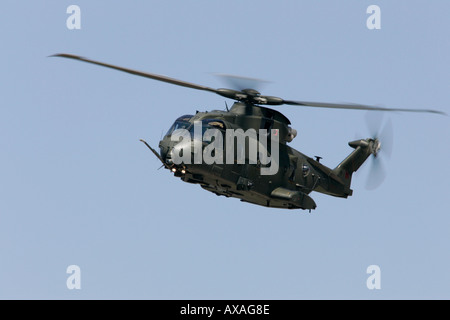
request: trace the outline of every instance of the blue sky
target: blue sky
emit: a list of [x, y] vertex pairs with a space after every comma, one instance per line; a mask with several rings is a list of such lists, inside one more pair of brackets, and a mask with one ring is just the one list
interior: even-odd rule
[[[217, 196], [175, 178], [166, 170], [157, 170], [159, 162], [138, 139], [143, 138], [156, 147], [161, 136], [178, 116], [199, 110], [224, 109], [225, 99], [216, 95], [178, 87], [82, 63], [46, 56], [63, 51], [123, 66], [161, 74], [212, 87], [224, 86], [211, 73], [226, 73], [271, 80], [263, 88], [264, 94], [295, 100], [362, 103], [392, 107], [440, 109], [449, 113], [450, 42], [448, 38], [450, 3], [442, 1], [203, 1], [4, 1], [0, 15], [1, 48], [0, 111], [0, 298], [32, 299], [385, 299], [450, 298], [450, 219], [447, 204], [450, 184], [449, 117], [424, 114], [388, 114], [394, 125], [394, 152], [386, 164], [388, 175], [382, 186], [371, 192], [364, 188], [370, 165], [364, 165], [353, 178], [354, 196], [347, 200], [311, 193], [318, 206], [312, 213], [264, 208]], [[300, 134], [290, 145], [311, 156], [320, 155], [324, 164], [334, 168], [351, 151], [346, 142], [368, 135], [363, 112], [282, 106], [279, 110], [288, 117]], [[366, 8], [374, 3], [381, 8], [381, 30], [366, 29]], [[81, 30], [68, 30], [66, 8], [73, 3], [81, 7]], [[81, 270], [81, 290], [67, 290], [67, 266], [78, 265]], [[367, 290], [367, 266], [378, 265], [381, 270], [381, 290]]]

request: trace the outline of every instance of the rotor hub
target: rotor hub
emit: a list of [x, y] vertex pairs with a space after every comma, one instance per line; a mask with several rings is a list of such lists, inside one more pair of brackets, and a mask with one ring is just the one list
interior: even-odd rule
[[261, 93], [254, 89], [245, 89], [241, 91], [249, 97], [258, 97], [262, 94]]
[[371, 153], [376, 157], [381, 149], [381, 143], [378, 139], [374, 139], [371, 145]]

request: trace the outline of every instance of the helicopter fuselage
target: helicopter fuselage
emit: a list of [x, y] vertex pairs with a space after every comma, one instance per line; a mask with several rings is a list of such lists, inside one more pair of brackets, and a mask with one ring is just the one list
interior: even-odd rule
[[[160, 155], [165, 167], [173, 172], [175, 176], [188, 183], [200, 184], [202, 188], [221, 196], [238, 198], [242, 201], [269, 207], [296, 209], [316, 209], [316, 204], [309, 195], [312, 191], [316, 191], [339, 197], [347, 197], [352, 194], [350, 183], [345, 181], [345, 174], [342, 179], [331, 169], [287, 145], [292, 139], [293, 130], [289, 127], [290, 121], [278, 111], [259, 106], [236, 102], [229, 111], [223, 111], [197, 112], [194, 116], [187, 115], [179, 118], [160, 142]], [[173, 131], [180, 128], [188, 130], [197, 122], [201, 122], [223, 131], [237, 128], [244, 130], [252, 129], [256, 130], [265, 129], [278, 134], [278, 158], [277, 169], [274, 174], [267, 175], [261, 174], [261, 169], [265, 166], [260, 163], [249, 163], [249, 153], [246, 149], [246, 163], [240, 163], [236, 161], [229, 163], [224, 162], [208, 164], [204, 163], [173, 163], [172, 154], [179, 140], [173, 138]], [[202, 142], [203, 150], [209, 143]], [[189, 144], [189, 150], [194, 152], [193, 141], [191, 149]], [[365, 159], [371, 153], [364, 152]], [[350, 180], [351, 174], [347, 174], [347, 180]]]

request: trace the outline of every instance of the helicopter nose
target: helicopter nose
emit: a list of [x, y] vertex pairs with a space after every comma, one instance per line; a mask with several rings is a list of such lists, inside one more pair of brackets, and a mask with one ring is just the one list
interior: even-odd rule
[[166, 159], [170, 149], [162, 140], [159, 145], [160, 151], [160, 155], [162, 159], [166, 162]]
[[[168, 151], [166, 157], [166, 161], [167, 163], [180, 165], [181, 164], [186, 164], [191, 163], [192, 157], [193, 157], [192, 150], [192, 145], [191, 141], [187, 140], [189, 141], [182, 141], [171, 146]], [[190, 154], [188, 156], [186, 152]]]
[[169, 154], [175, 143], [173, 140], [172, 142], [170, 136], [166, 135], [159, 143], [160, 153], [160, 155], [164, 162], [170, 164], [172, 164], [167, 161], [170, 157], [170, 155]]
[[178, 144], [171, 141], [162, 140], [159, 145], [160, 149], [160, 153], [161, 157], [165, 163], [169, 165], [173, 165], [175, 156], [173, 155], [180, 155], [181, 149], [183, 148], [182, 143], [178, 143]]

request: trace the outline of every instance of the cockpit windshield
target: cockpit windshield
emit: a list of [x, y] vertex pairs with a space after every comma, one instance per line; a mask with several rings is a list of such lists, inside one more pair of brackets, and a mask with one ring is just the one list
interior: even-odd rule
[[192, 124], [188, 121], [194, 116], [192, 115], [185, 115], [180, 117], [179, 117], [170, 128], [166, 134], [167, 135], [171, 135], [175, 130], [180, 129], [186, 129]]
[[[179, 117], [170, 128], [166, 134], [166, 135], [172, 135], [175, 130], [180, 129], [185, 129], [190, 132], [192, 137], [194, 137], [195, 123], [190, 122], [190, 119], [194, 116], [190, 115], [184, 115], [186, 116]], [[221, 120], [213, 119], [205, 119], [201, 121], [201, 135], [203, 136], [207, 129], [218, 129], [222, 131], [226, 129], [224, 124]]]

